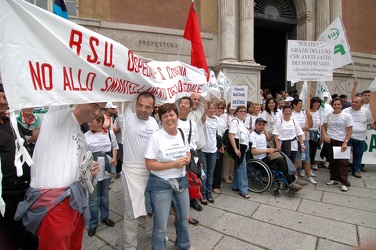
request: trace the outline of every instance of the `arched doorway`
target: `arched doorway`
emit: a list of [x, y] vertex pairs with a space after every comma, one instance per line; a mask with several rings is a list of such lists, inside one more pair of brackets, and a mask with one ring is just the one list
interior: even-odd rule
[[296, 8], [293, 0], [255, 0], [254, 15], [254, 56], [256, 62], [267, 67], [261, 72], [261, 89], [270, 89], [273, 94], [285, 89], [290, 90], [290, 86], [286, 85], [286, 54], [287, 40], [292, 39], [296, 39], [297, 35], [296, 28]]

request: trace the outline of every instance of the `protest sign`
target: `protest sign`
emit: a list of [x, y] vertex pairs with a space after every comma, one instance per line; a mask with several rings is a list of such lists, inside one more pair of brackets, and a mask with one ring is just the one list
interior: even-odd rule
[[239, 106], [242, 105], [246, 106], [247, 108], [247, 101], [248, 93], [247, 95], [248, 90], [248, 86], [232, 86], [231, 89], [231, 108], [234, 109]]
[[308, 41], [288, 40], [287, 71], [287, 80], [292, 82], [303, 81], [332, 81], [333, 77], [333, 44], [322, 42]]

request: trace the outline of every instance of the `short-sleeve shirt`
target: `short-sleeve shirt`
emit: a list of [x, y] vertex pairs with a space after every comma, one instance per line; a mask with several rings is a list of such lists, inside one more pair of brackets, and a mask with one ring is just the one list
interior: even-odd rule
[[329, 137], [329, 138], [340, 141], [344, 141], [346, 137], [347, 132], [347, 128], [353, 126], [354, 123], [352, 117], [348, 114], [344, 112], [342, 112], [338, 114], [331, 113], [326, 116], [325, 117], [323, 123], [328, 125], [327, 126], [327, 132], [326, 132]]
[[[250, 140], [252, 143], [252, 148], [261, 149], [266, 149], [267, 147], [267, 142], [265, 134], [262, 133], [260, 134], [254, 131], [250, 134]], [[262, 158], [266, 157], [266, 153], [261, 153], [263, 154], [253, 154], [253, 157], [256, 159], [264, 159]]]
[[366, 140], [366, 135], [367, 125], [370, 124], [374, 123], [374, 121], [371, 113], [369, 110], [362, 107], [361, 108], [360, 110], [355, 110], [350, 107], [345, 109], [344, 108], [343, 112], [350, 114], [353, 119], [354, 122], [352, 132], [351, 138], [364, 141]]

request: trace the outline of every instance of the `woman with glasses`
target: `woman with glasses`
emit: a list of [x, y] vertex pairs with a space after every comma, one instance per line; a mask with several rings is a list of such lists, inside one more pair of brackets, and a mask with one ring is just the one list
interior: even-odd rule
[[[213, 175], [213, 184], [212, 188], [214, 193], [219, 194], [220, 192], [222, 173], [223, 158], [224, 152], [222, 145], [217, 145], [218, 150], [217, 153], [217, 157], [215, 169]], [[224, 102], [220, 101], [216, 103], [215, 113], [214, 116], [215, 117], [217, 121], [218, 127], [217, 133], [221, 136], [223, 136], [227, 128], [227, 126], [226, 121], [222, 118], [222, 114], [224, 113], [225, 106], [226, 106]]]
[[249, 133], [245, 123], [246, 115], [246, 107], [242, 105], [236, 108], [235, 113], [235, 118], [231, 121], [229, 129], [229, 138], [231, 145], [229, 148], [229, 152], [231, 156], [234, 160], [234, 178], [232, 184], [232, 189], [239, 192], [242, 197], [247, 199], [251, 198], [248, 192], [248, 183], [247, 170], [245, 157], [245, 152], [248, 148], [248, 135]]

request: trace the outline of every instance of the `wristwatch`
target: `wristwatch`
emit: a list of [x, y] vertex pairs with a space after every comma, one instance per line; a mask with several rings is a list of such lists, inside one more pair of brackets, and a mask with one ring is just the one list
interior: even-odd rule
[[347, 143], [349, 141], [347, 140], [343, 141]]

